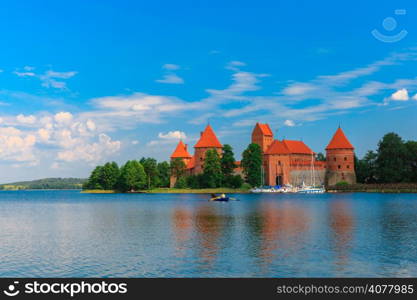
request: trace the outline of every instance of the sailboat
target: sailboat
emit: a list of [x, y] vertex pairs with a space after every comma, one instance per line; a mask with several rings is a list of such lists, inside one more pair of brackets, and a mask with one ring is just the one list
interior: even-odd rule
[[311, 179], [310, 183], [312, 184], [311, 186], [305, 185], [304, 181], [303, 180], [302, 186], [298, 191], [298, 193], [313, 194], [318, 194], [326, 192], [324, 191], [326, 190], [322, 187], [316, 187], [315, 180], [314, 158], [314, 154], [312, 154], [311, 161], [311, 166], [310, 171], [311, 169]]

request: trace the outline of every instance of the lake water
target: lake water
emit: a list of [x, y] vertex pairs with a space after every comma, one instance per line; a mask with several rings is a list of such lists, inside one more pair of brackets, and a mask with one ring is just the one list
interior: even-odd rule
[[417, 276], [417, 194], [332, 194], [312, 195], [256, 194], [234, 195], [241, 200], [225, 203], [207, 201], [208, 195], [174, 194], [83, 194], [76, 191], [2, 191], [0, 197], [0, 276], [5, 277], [288, 277]]

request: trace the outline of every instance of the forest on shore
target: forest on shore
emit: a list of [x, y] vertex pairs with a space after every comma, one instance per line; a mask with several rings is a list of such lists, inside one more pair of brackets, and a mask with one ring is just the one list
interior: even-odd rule
[[170, 187], [170, 176], [175, 178], [175, 188], [181, 189], [190, 188], [194, 189], [215, 188], [223, 187], [237, 189], [241, 188], [248, 189], [252, 186], [259, 186], [261, 183], [261, 176], [262, 154], [261, 148], [256, 144], [250, 144], [242, 155], [241, 166], [243, 170], [243, 177], [235, 172], [237, 166], [233, 150], [230, 145], [224, 144], [221, 155], [215, 150], [207, 150], [203, 168], [203, 173], [196, 175], [187, 174], [186, 166], [182, 159], [174, 159], [169, 162], [158, 162], [155, 158], [144, 157], [139, 160], [129, 160], [123, 165], [119, 167], [116, 162], [109, 162], [101, 166], [97, 166], [92, 172], [88, 179], [82, 187], [86, 190], [114, 190], [122, 192], [129, 192]]

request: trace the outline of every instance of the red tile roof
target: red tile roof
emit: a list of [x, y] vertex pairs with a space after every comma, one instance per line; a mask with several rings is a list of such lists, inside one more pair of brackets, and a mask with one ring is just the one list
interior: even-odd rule
[[305, 143], [301, 141], [289, 140], [283, 140], [282, 142], [284, 143], [291, 153], [296, 154], [312, 154], [314, 153]]
[[333, 149], [354, 149], [354, 148], [345, 135], [341, 128], [339, 127], [332, 138], [330, 142], [326, 148], [326, 150]]
[[310, 155], [314, 153], [305, 143], [301, 141], [285, 140], [281, 141], [275, 140], [273, 142], [268, 148], [265, 153], [266, 154], [310, 154]]
[[266, 154], [290, 154], [290, 152], [288, 148], [286, 147], [284, 143], [278, 140], [274, 140], [270, 146], [268, 148], [265, 153]]
[[176, 148], [173, 153], [172, 152], [171, 158], [191, 158], [191, 155], [188, 153], [186, 145], [180, 140]]
[[199, 140], [194, 147], [197, 148], [222, 148], [222, 145], [217, 138], [213, 130], [210, 125], [207, 125], [207, 126], [203, 132], [202, 132]]
[[273, 134], [271, 129], [267, 123], [263, 124], [259, 123], [257, 123], [259, 126], [263, 134], [267, 136], [272, 136]]

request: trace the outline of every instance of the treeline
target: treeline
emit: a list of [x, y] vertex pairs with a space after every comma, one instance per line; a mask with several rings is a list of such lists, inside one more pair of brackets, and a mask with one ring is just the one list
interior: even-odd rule
[[221, 155], [214, 149], [207, 150], [203, 166], [203, 173], [196, 175], [191, 175], [187, 172], [185, 163], [181, 158], [173, 159], [170, 163], [166, 162], [158, 162], [152, 158], [143, 158], [139, 161], [135, 160], [128, 161], [120, 169], [116, 162], [109, 162], [102, 166], [97, 166], [93, 171], [87, 181], [83, 186], [84, 189], [116, 190], [123, 192], [134, 191], [164, 187], [169, 187], [171, 175], [175, 181], [175, 188], [216, 188], [220, 187], [241, 188], [246, 182], [246, 188], [253, 186], [259, 186], [261, 183], [261, 175], [262, 155], [261, 148], [256, 144], [250, 144], [247, 149], [243, 152], [241, 166], [243, 170], [243, 177], [235, 172], [237, 167], [232, 147], [229, 145], [225, 144], [222, 149]]
[[134, 160], [127, 161], [123, 166], [119, 167], [116, 162], [109, 162], [101, 166], [97, 166], [92, 172], [87, 181], [83, 186], [83, 189], [116, 190], [124, 192], [155, 188], [160, 187], [169, 187], [170, 165], [168, 162], [158, 162], [153, 158], [142, 158], [138, 161]]
[[355, 158], [355, 169], [358, 183], [413, 183], [417, 182], [417, 141], [404, 141], [397, 133], [388, 133], [379, 141], [377, 151], [368, 151], [362, 159]]
[[83, 184], [86, 182], [86, 179], [76, 178], [47, 178], [38, 180], [17, 182], [5, 184], [0, 185], [0, 190], [6, 190], [39, 189], [81, 189]]

